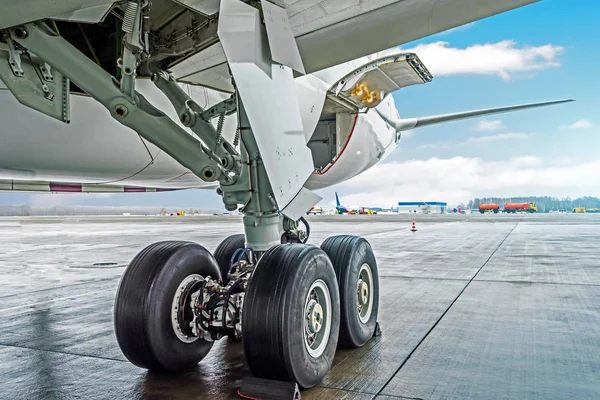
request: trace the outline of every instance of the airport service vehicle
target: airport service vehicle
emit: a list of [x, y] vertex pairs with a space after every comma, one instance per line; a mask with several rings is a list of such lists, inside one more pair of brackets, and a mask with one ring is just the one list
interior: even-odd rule
[[322, 207], [314, 206], [308, 211], [307, 210], [307, 215], [323, 215], [324, 212]]
[[532, 213], [537, 212], [538, 209], [536, 204], [534, 203], [506, 203], [504, 207], [504, 212], [507, 213], [515, 213], [518, 211], [527, 212]]
[[199, 243], [169, 240], [151, 244], [134, 257], [121, 278], [114, 306], [115, 333], [122, 352], [134, 365], [150, 370], [185, 371], [206, 357], [216, 339], [241, 339], [250, 372], [258, 377], [294, 381], [304, 388], [315, 386], [329, 372], [337, 346], [360, 348], [372, 337], [378, 317], [379, 289], [377, 262], [366, 239], [341, 233], [325, 240], [320, 247], [306, 243], [311, 233], [303, 215], [322, 199], [313, 191], [345, 181], [383, 161], [398, 145], [403, 131], [462, 119], [567, 102], [562, 100], [415, 118], [400, 118], [390, 93], [412, 85], [429, 83], [433, 77], [416, 53], [383, 50], [535, 2], [531, 0], [430, 0], [336, 1], [144, 0], [119, 1], [105, 0], [0, 0], [0, 60], [1, 100], [0, 190], [62, 192], [143, 192], [195, 188], [216, 190], [228, 211], [243, 214], [243, 232], [227, 237], [212, 253]]
[[478, 209], [481, 214], [482, 212], [482, 214], [487, 211], [489, 212], [490, 211], [494, 213], [498, 213], [499, 211], [499, 205], [494, 203], [489, 203], [491, 204], [480, 204]]
[[580, 207], [576, 207], [572, 209], [573, 214], [574, 213], [596, 213], [600, 212], [600, 208], [590, 208]]

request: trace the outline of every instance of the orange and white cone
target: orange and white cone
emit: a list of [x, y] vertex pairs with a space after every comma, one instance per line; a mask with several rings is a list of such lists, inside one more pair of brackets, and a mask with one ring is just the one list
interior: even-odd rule
[[410, 230], [413, 232], [417, 231], [416, 225], [414, 219], [412, 222], [412, 226]]

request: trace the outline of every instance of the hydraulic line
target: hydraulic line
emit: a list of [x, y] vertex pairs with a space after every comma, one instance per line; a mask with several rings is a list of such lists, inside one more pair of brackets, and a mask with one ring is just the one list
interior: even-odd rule
[[302, 221], [306, 228], [306, 237], [304, 241], [302, 243], [306, 244], [310, 236], [310, 226], [304, 217], [300, 217], [301, 222]]

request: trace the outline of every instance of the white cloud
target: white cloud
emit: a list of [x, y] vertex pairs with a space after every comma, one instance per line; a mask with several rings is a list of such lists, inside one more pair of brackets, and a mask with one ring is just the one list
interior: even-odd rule
[[496, 75], [505, 80], [510, 80], [512, 76], [518, 73], [537, 71], [560, 66], [558, 58], [563, 52], [563, 47], [550, 44], [539, 46], [519, 46], [513, 40], [504, 40], [496, 43], [475, 44], [465, 48], [450, 47], [450, 43], [442, 41], [426, 44], [421, 44], [411, 49], [401, 49], [405, 51], [415, 52], [433, 75], [438, 76], [465, 74]]
[[585, 119], [581, 119], [569, 125], [562, 125], [561, 128], [564, 129], [569, 129], [573, 130], [578, 129], [587, 129], [592, 127], [593, 125], [590, 121]]
[[503, 122], [500, 120], [487, 120], [483, 119], [485, 120], [478, 121], [474, 129], [478, 131], [495, 131], [501, 129], [503, 126]]
[[441, 148], [448, 148], [459, 147], [467, 145], [487, 143], [495, 142], [500, 141], [512, 140], [516, 141], [528, 139], [532, 134], [530, 133], [501, 133], [501, 134], [482, 136], [475, 137], [471, 137], [464, 141], [456, 142], [458, 141], [447, 141], [435, 143], [429, 143], [417, 146], [418, 149]]
[[472, 137], [461, 144], [485, 143], [488, 143], [497, 141], [510, 140], [522, 140], [526, 139], [531, 135], [524, 133], [502, 133], [504, 134], [490, 135], [491, 136]]
[[551, 159], [546, 162], [539, 157], [527, 156], [498, 162], [484, 161], [477, 158], [456, 157], [448, 159], [433, 158], [426, 160], [417, 160], [379, 164], [351, 180], [336, 186], [336, 190], [343, 195], [345, 204], [355, 204], [388, 207], [400, 201], [445, 201], [452, 205], [467, 201], [474, 197], [500, 196], [504, 197], [546, 195], [562, 197], [595, 196], [600, 196], [600, 182], [597, 178], [597, 172], [600, 168], [600, 160], [587, 163], [556, 166]]

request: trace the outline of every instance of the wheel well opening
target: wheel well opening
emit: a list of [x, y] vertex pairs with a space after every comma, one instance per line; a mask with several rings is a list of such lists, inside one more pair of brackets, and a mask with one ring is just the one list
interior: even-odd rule
[[342, 152], [353, 131], [356, 115], [351, 113], [323, 113], [318, 123], [312, 136], [307, 144], [311, 151], [315, 169], [318, 173], [323, 170], [333, 163]]

